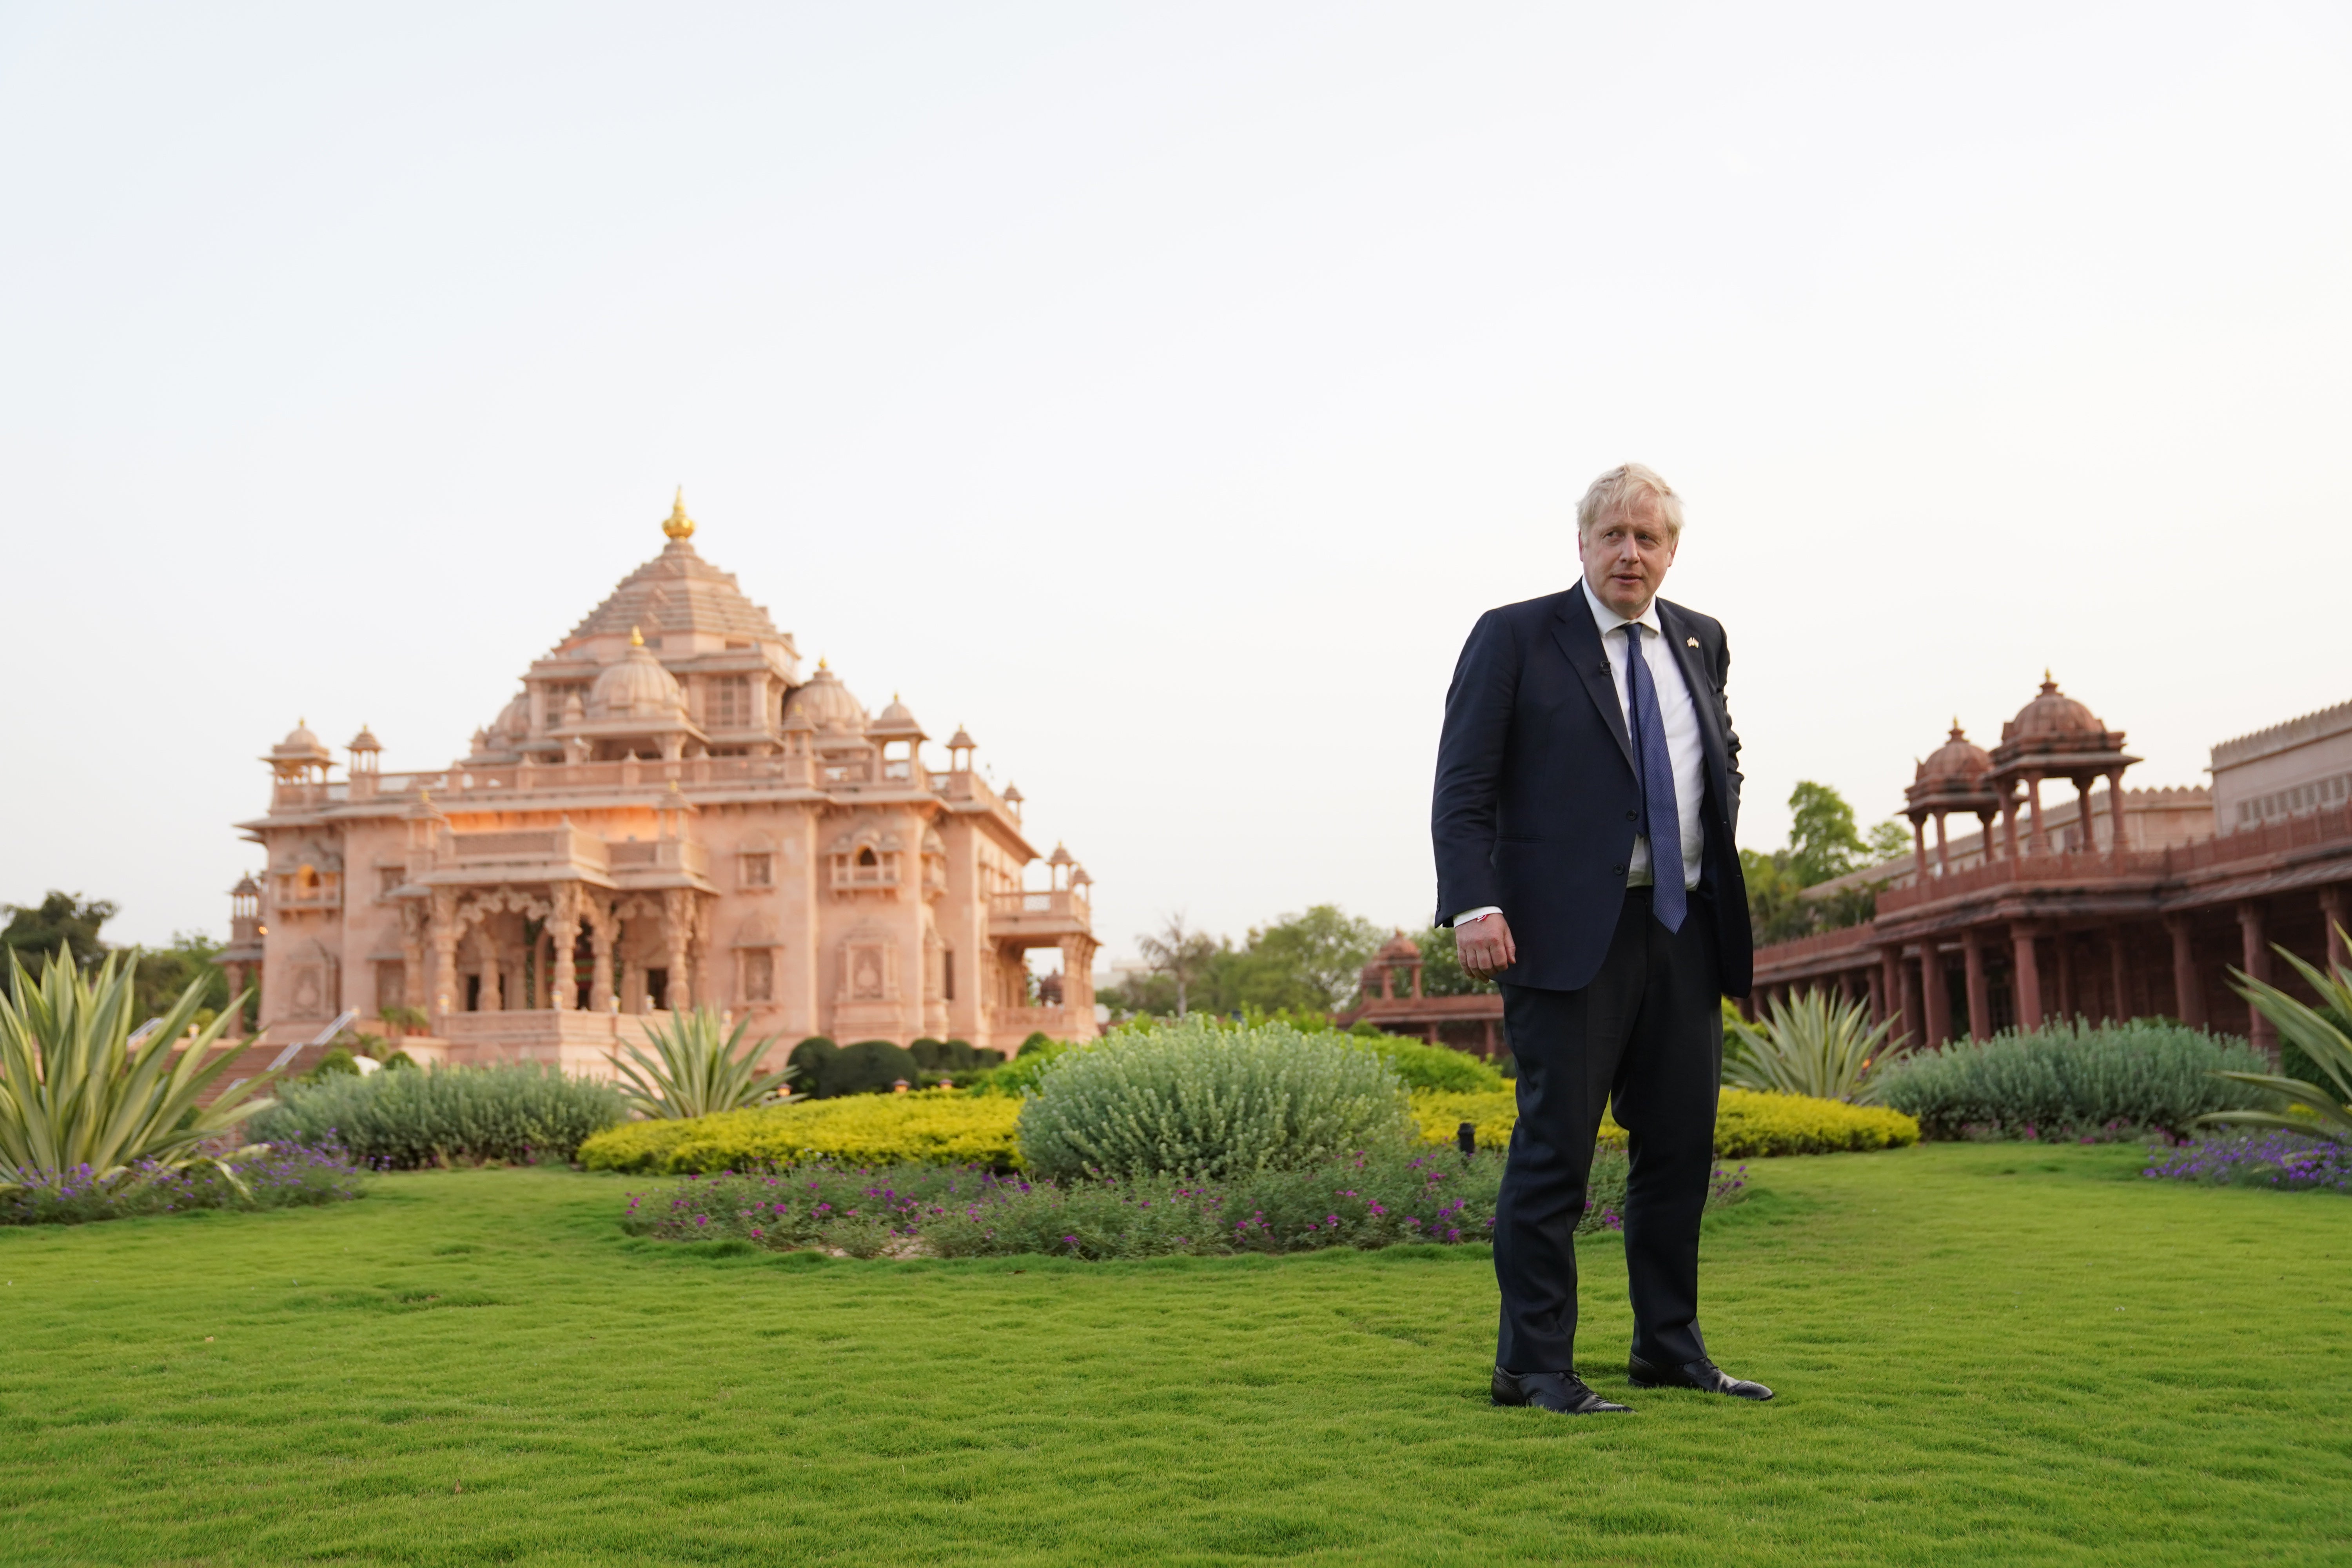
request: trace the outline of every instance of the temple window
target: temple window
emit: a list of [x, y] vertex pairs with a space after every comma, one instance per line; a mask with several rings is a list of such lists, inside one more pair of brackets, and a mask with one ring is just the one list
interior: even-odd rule
[[743, 954], [743, 993], [746, 1001], [760, 1002], [773, 1000], [774, 963], [772, 952], [765, 950], [749, 951]]
[[709, 679], [706, 683], [707, 726], [712, 729], [738, 729], [750, 726], [754, 721], [750, 701], [748, 679], [741, 676], [722, 676]]
[[773, 855], [764, 852], [741, 854], [740, 858], [740, 884], [745, 888], [765, 889], [773, 886]]
[[898, 880], [896, 852], [878, 851], [868, 844], [850, 852], [837, 853], [832, 856], [833, 883], [836, 888], [896, 887]]
[[390, 899], [405, 881], [405, 868], [402, 864], [378, 867], [379, 889], [379, 899]]

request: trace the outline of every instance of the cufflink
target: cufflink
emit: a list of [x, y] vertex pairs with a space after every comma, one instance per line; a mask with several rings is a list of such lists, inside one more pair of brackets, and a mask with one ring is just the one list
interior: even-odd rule
[[1697, 648], [1701, 646], [1698, 641], [1694, 636], [1685, 639], [1687, 647]]

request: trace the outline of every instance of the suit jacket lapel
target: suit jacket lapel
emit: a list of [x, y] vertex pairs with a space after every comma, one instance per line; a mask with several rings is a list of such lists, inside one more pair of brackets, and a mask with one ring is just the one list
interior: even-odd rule
[[1555, 641], [1583, 685], [1630, 768], [1639, 774], [1624, 721], [1597, 626], [1580, 584], [1561, 595], [1551, 622]]
[[1656, 603], [1661, 627], [1674, 651], [1689, 689], [1701, 729], [1706, 756], [1715, 788], [1727, 799], [1727, 768], [1728, 748], [1714, 698], [1716, 684], [1705, 666], [1702, 648], [1693, 639], [1687, 626], [1671, 605], [1662, 599]]

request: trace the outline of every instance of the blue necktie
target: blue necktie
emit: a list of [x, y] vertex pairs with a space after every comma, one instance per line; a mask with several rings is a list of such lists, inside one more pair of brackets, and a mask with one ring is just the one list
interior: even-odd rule
[[1633, 744], [1642, 787], [1642, 811], [1639, 831], [1648, 839], [1654, 884], [1654, 915], [1670, 931], [1679, 931], [1687, 907], [1675, 778], [1655, 686], [1641, 647], [1642, 625], [1629, 622], [1625, 628], [1628, 640], [1627, 671], [1630, 715], [1633, 722]]

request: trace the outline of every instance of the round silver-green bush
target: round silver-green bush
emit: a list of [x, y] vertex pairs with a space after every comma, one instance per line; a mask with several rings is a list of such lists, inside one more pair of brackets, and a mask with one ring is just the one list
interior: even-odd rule
[[1045, 1072], [1020, 1114], [1020, 1143], [1024, 1166], [1047, 1177], [1167, 1175], [1220, 1181], [1253, 1172], [1309, 1166], [1352, 1152], [1410, 1139], [1413, 1129], [1408, 1090], [1382, 1057], [1337, 1035], [1307, 1035], [1281, 1023], [1236, 1029], [1191, 1019], [1147, 1033], [1118, 1035], [1058, 1058]]

